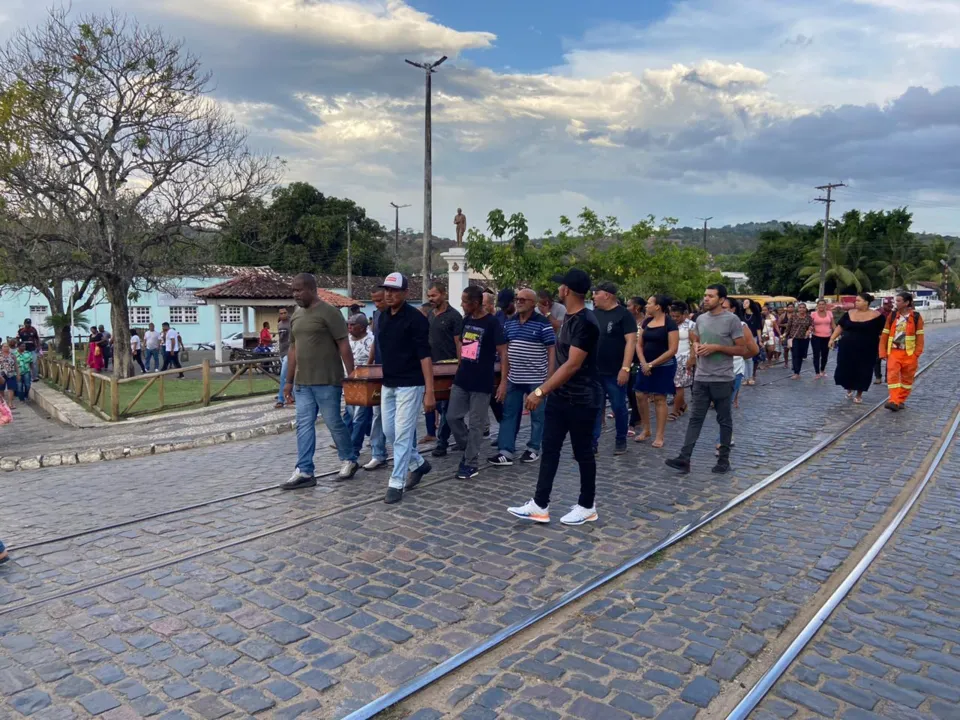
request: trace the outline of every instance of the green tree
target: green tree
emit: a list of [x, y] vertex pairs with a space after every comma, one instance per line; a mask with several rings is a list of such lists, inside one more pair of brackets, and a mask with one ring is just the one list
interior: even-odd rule
[[327, 196], [306, 182], [295, 182], [287, 186], [274, 189], [269, 203], [259, 199], [243, 199], [229, 212], [227, 229], [218, 239], [217, 258], [220, 263], [242, 265], [269, 265], [279, 272], [294, 273], [307, 271], [317, 273], [346, 274], [347, 260], [347, 224], [350, 228], [352, 270], [355, 274], [379, 276], [390, 272], [391, 262], [382, 225], [367, 216], [364, 209], [351, 200]]
[[210, 234], [220, 227], [231, 205], [239, 198], [257, 198], [275, 184], [280, 168], [276, 159], [253, 154], [247, 148], [245, 135], [219, 105], [210, 101], [211, 77], [182, 45], [117, 13], [72, 18], [68, 10], [54, 9], [40, 28], [17, 32], [0, 52], [0, 93], [16, 93], [12, 112], [0, 112], [0, 192], [6, 200], [9, 216], [21, 223], [20, 232], [56, 228], [54, 234], [34, 236], [37, 241], [56, 244], [71, 253], [74, 272], [99, 284], [111, 305], [111, 323], [116, 346], [116, 374], [130, 376], [128, 299], [135, 284], [150, 287], [169, 275], [193, 271], [207, 259]]
[[[832, 222], [827, 249], [827, 260], [825, 278], [825, 294], [837, 294], [845, 292], [859, 292], [871, 289], [872, 283], [868, 270], [870, 254], [869, 247], [864, 236], [862, 220], [859, 211], [853, 210], [846, 213], [841, 220]], [[799, 270], [800, 277], [806, 278], [800, 292], [815, 293], [819, 291], [821, 252], [820, 248], [811, 248], [807, 254], [807, 265]]]
[[888, 212], [876, 211], [867, 214], [865, 221], [873, 227], [872, 234], [876, 249], [876, 259], [871, 264], [877, 278], [877, 285], [892, 289], [906, 286], [923, 257], [922, 249], [918, 241], [911, 231], [912, 215], [904, 206]]
[[799, 296], [804, 283], [799, 271], [807, 264], [806, 258], [811, 248], [816, 247], [817, 238], [822, 236], [822, 225], [811, 228], [789, 224], [785, 224], [782, 230], [764, 230], [759, 235], [757, 249], [744, 264], [744, 271], [750, 279], [750, 286], [760, 294]]

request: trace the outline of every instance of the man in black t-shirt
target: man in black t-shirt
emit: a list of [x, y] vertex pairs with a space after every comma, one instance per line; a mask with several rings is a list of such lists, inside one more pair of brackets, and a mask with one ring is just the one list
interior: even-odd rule
[[579, 466], [581, 489], [578, 503], [560, 521], [565, 524], [578, 525], [598, 519], [595, 507], [596, 461], [592, 446], [592, 425], [588, 419], [594, 417], [602, 405], [603, 391], [596, 372], [600, 329], [593, 312], [585, 307], [584, 299], [591, 286], [589, 275], [582, 270], [570, 269], [565, 275], [551, 278], [560, 284], [558, 295], [567, 312], [559, 333], [556, 347], [557, 371], [527, 397], [526, 406], [532, 412], [549, 395], [545, 410], [545, 422], [542, 457], [535, 497], [522, 506], [507, 508], [516, 517], [543, 523], [549, 522], [549, 502], [565, 436], [569, 433], [574, 456]]
[[[427, 293], [432, 309], [428, 315], [429, 325], [429, 337], [432, 359], [434, 363], [459, 359], [462, 327], [462, 315], [449, 304], [445, 284], [438, 282], [434, 282]], [[448, 409], [448, 401], [437, 401], [435, 413], [425, 415], [427, 426], [427, 435], [422, 442], [437, 441], [433, 454], [436, 458], [446, 456], [451, 432], [446, 416]]]
[[31, 364], [32, 380], [37, 380], [38, 363], [37, 359], [40, 349], [40, 340], [38, 332], [32, 325], [32, 319], [26, 318], [22, 326], [17, 333], [19, 342], [25, 343], [25, 350], [33, 353], [34, 360]]
[[[460, 350], [460, 363], [451, 390], [447, 419], [457, 444], [465, 450], [457, 475], [458, 479], [469, 479], [478, 475], [479, 453], [493, 387], [495, 363], [499, 354], [501, 365], [501, 381], [496, 392], [496, 399], [502, 402], [506, 392], [508, 370], [507, 343], [499, 320], [484, 309], [482, 290], [470, 285], [462, 294], [462, 305], [464, 312]], [[464, 420], [469, 414], [469, 423]]]
[[627, 393], [632, 390], [628, 386], [636, 344], [637, 324], [630, 312], [617, 300], [618, 288], [612, 283], [600, 283], [592, 289], [595, 315], [600, 329], [600, 337], [598, 349], [598, 372], [605, 396], [595, 422], [593, 434], [593, 445], [595, 452], [599, 442], [606, 399], [608, 398], [614, 413], [616, 429], [615, 455], [626, 453], [628, 424]]

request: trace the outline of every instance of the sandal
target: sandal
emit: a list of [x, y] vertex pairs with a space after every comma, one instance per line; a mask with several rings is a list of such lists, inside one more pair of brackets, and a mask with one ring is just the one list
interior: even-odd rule
[[282, 409], [284, 406], [284, 404], [279, 402], [276, 402], [274, 406], [275, 409]]
[[636, 435], [633, 441], [639, 443], [645, 441], [652, 436], [652, 434], [644, 431]]
[[862, 404], [863, 400], [862, 401], [862, 397], [855, 397], [852, 401], [856, 404]]
[[655, 440], [652, 444], [651, 442], [651, 447], [657, 449], [662, 448], [664, 444], [664, 440]]

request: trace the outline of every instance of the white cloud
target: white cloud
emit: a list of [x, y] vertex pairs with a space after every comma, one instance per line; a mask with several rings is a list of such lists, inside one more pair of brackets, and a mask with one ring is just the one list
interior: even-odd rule
[[[491, 207], [525, 211], [535, 232], [556, 225], [556, 216], [589, 204], [599, 212], [620, 215], [624, 225], [643, 215], [715, 215], [719, 221], [785, 216], [815, 220], [821, 207], [807, 204], [815, 185], [832, 178], [854, 181], [862, 191], [923, 200], [916, 214], [940, 228], [950, 213], [934, 207], [932, 197], [953, 198], [960, 192], [960, 174], [951, 163], [960, 148], [960, 100], [949, 88], [960, 76], [960, 2], [947, 0], [688, 0], [675, 4], [665, 18], [644, 26], [608, 22], [567, 43], [562, 59], [536, 73], [484, 68], [484, 53], [497, 39], [487, 28], [452, 28], [398, 0], [113, 0], [152, 24], [162, 24], [174, 37], [182, 35], [216, 75], [216, 96], [250, 129], [254, 143], [288, 158], [289, 177], [315, 182], [324, 192], [352, 196], [380, 220], [393, 224], [388, 201], [413, 202], [403, 223], [419, 227], [422, 178], [423, 76], [402, 63], [404, 57], [452, 56], [433, 81], [435, 228], [447, 230], [446, 208], [464, 207], [475, 226]], [[35, 23], [39, 8], [0, 0], [0, 13]], [[73, 0], [78, 12], [105, 7], [108, 0]]]
[[376, 52], [407, 51], [413, 50], [438, 51], [454, 54], [470, 49], [489, 48], [497, 37], [490, 32], [461, 32], [433, 22], [429, 15], [416, 10], [400, 0], [369, 0], [362, 2], [283, 0], [168, 0], [164, 9], [192, 18], [221, 25], [232, 25], [284, 35], [296, 36], [316, 42]]

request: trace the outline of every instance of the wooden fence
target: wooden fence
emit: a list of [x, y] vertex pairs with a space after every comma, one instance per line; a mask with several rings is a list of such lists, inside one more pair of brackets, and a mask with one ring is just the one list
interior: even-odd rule
[[[231, 394], [229, 400], [263, 394], [268, 391], [255, 389], [254, 380], [259, 377], [270, 378], [278, 387], [282, 381], [279, 377], [263, 370], [269, 365], [263, 360], [239, 360], [215, 364], [206, 359], [199, 365], [146, 374], [124, 379], [76, 367], [62, 360], [41, 356], [39, 360], [41, 376], [63, 392], [80, 400], [101, 416], [112, 421], [195, 405], [208, 406], [215, 401], [228, 399], [225, 391], [246, 375], [247, 393]], [[185, 401], [166, 403], [169, 376], [198, 371], [202, 374], [198, 398]], [[225, 382], [214, 389], [210, 372], [219, 368], [230, 368], [233, 375]], [[122, 386], [146, 381], [133, 398], [121, 406]], [[151, 388], [155, 388], [157, 404], [150, 408], [140, 407]]]

